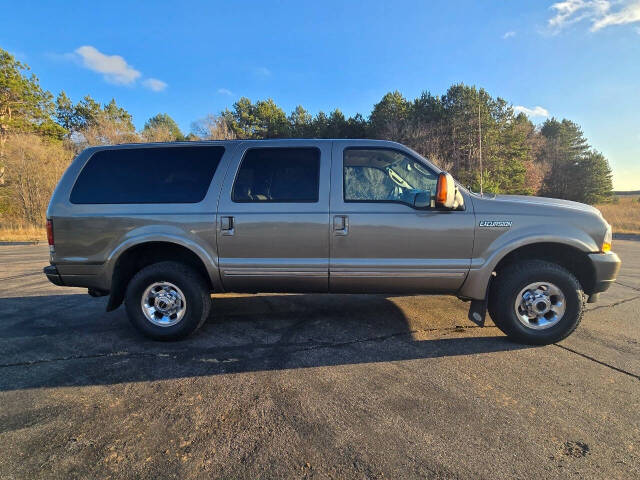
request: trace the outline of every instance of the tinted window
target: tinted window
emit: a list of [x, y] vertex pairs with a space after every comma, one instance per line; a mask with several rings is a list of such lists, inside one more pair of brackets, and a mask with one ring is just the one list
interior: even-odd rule
[[381, 202], [395, 202], [413, 205], [416, 194], [424, 192], [434, 199], [437, 180], [437, 176], [424, 165], [413, 158], [398, 151], [386, 149], [348, 149], [344, 151], [343, 162], [343, 178], [344, 200], [350, 202], [374, 201]]
[[233, 202], [291, 202], [306, 203], [318, 201], [319, 181], [320, 151], [315, 148], [255, 148], [247, 151], [242, 162], [233, 187], [232, 198]]
[[178, 147], [119, 149], [99, 151], [92, 156], [82, 170], [72, 190], [70, 201], [77, 204], [171, 203], [194, 203], [202, 201], [208, 189], [216, 169], [224, 152], [224, 148], [217, 146], [195, 146], [193, 147]]

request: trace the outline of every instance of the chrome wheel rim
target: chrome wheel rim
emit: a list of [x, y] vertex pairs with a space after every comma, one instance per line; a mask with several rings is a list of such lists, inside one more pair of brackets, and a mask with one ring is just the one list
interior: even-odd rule
[[566, 303], [565, 296], [559, 287], [552, 283], [548, 282], [536, 282], [528, 285], [520, 291], [516, 298], [514, 307], [517, 318], [525, 327], [537, 330], [542, 330], [555, 326], [562, 318], [566, 309]]
[[182, 291], [175, 285], [169, 282], [163, 281], [151, 284], [144, 292], [142, 296], [141, 303], [142, 312], [148, 321], [155, 325], [163, 327], [170, 327], [180, 322], [184, 316], [187, 304], [186, 299]]

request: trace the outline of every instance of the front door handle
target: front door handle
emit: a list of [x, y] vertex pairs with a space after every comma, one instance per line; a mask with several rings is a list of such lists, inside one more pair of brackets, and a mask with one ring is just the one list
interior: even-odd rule
[[333, 219], [333, 226], [334, 234], [340, 236], [344, 236], [348, 234], [349, 225], [348, 216], [344, 215], [335, 215]]
[[234, 229], [235, 224], [233, 216], [221, 216], [220, 222], [222, 234], [227, 236], [234, 235], [235, 230]]

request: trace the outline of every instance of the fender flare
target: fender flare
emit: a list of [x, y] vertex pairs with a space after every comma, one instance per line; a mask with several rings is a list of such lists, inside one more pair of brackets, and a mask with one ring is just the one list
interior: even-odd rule
[[222, 286], [216, 258], [215, 259], [208, 253], [206, 249], [193, 240], [177, 235], [153, 233], [147, 233], [131, 237], [126, 240], [113, 249], [107, 258], [103, 274], [107, 283], [111, 286], [111, 293], [107, 307], [107, 311], [115, 310], [122, 303], [124, 296], [124, 289], [120, 288], [114, 288], [112, 281], [116, 265], [122, 254], [129, 250], [138, 246], [150, 243], [168, 243], [184, 247], [196, 255], [202, 262], [207, 272], [209, 279], [215, 290], [222, 290]]
[[517, 249], [538, 244], [559, 244], [573, 248], [587, 254], [598, 250], [596, 242], [584, 232], [571, 228], [571, 232], [565, 236], [553, 235], [542, 235], [538, 234], [530, 235], [525, 232], [518, 232], [518, 235], [498, 237], [489, 249], [490, 255], [485, 259], [478, 258], [472, 259], [471, 266], [469, 273], [458, 293], [458, 297], [480, 300], [485, 298], [493, 271], [502, 259]]

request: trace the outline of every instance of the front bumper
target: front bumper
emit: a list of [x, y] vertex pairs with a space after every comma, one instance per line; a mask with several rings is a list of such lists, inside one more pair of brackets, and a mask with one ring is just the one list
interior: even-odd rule
[[58, 271], [56, 266], [52, 265], [45, 266], [43, 270], [49, 281], [55, 285], [60, 286], [64, 286], [64, 285]]
[[606, 291], [615, 281], [621, 266], [621, 261], [617, 254], [611, 252], [606, 253], [595, 253], [589, 254], [595, 273], [595, 280], [591, 294], [595, 294]]

